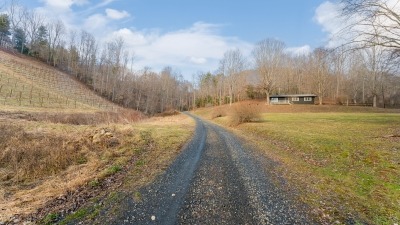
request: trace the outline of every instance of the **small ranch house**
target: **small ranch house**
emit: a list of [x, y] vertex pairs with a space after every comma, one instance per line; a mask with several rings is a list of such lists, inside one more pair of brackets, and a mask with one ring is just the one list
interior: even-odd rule
[[275, 104], [314, 104], [314, 101], [317, 96], [313, 94], [295, 94], [291, 95], [271, 95], [270, 98], [270, 104], [274, 105]]

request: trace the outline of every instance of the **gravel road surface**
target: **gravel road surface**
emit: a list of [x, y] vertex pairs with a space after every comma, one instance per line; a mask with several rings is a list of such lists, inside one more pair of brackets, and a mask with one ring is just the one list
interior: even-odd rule
[[317, 224], [311, 219], [309, 211], [306, 206], [293, 201], [293, 195], [284, 190], [284, 180], [272, 174], [269, 170], [276, 166], [275, 162], [258, 155], [233, 134], [218, 126], [204, 121], [192, 115], [188, 114], [196, 120], [197, 125], [193, 139], [185, 147], [183, 151], [166, 171], [152, 184], [139, 190], [141, 199], [125, 198], [114, 211], [110, 218], [111, 211], [103, 211], [100, 216], [102, 222], [109, 224], [160, 224], [164, 225], [173, 224]]

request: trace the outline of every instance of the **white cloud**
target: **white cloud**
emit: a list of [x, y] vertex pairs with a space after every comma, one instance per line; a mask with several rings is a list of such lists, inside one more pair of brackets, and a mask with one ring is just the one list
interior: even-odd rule
[[129, 17], [131, 15], [126, 11], [120, 11], [113, 9], [107, 8], [105, 11], [108, 18], [112, 19], [117, 20]]
[[102, 2], [95, 6], [97, 8], [106, 6], [116, 1], [117, 0], [103, 0]]
[[310, 54], [312, 50], [310, 46], [308, 45], [303, 45], [305, 46], [296, 47], [286, 48], [285, 51], [290, 54], [294, 56], [305, 55]]
[[91, 15], [85, 19], [84, 23], [83, 24], [83, 28], [88, 31], [94, 33], [92, 34], [97, 35], [101, 37], [105, 35], [109, 32], [113, 32], [112, 27], [107, 25], [109, 25], [113, 20], [119, 20], [130, 16], [130, 14], [125, 11], [120, 11], [112, 9], [107, 9], [105, 10], [106, 14], [102, 14], [98, 13]]
[[189, 61], [196, 64], [205, 64], [207, 61], [207, 59], [202, 57], [190, 57]]
[[336, 32], [341, 28], [341, 24], [339, 20], [338, 19], [340, 15], [340, 12], [341, 8], [339, 4], [330, 2], [331, 1], [327, 1], [318, 6], [315, 12], [315, 14], [314, 18], [317, 22], [318, 23], [323, 26], [323, 30], [331, 33]]
[[328, 34], [326, 41], [327, 43], [327, 47], [334, 47], [340, 45], [343, 41], [338, 34], [349, 24], [340, 17], [341, 11], [341, 5], [338, 3], [334, 3], [327, 1], [317, 7], [315, 12], [314, 19], [318, 24], [322, 26], [322, 30]]
[[71, 6], [74, 5], [82, 6], [83, 5], [88, 4], [88, 1], [86, 0], [43, 0], [41, 1], [45, 4], [45, 8], [51, 9], [56, 11], [57, 12], [63, 12], [70, 11]]
[[96, 29], [102, 29], [108, 22], [108, 20], [104, 15], [100, 14], [93, 14], [86, 19], [83, 25], [83, 28], [88, 31], [92, 31], [91, 32], [98, 30]]
[[199, 71], [213, 71], [217, 69], [219, 61], [227, 50], [235, 48], [239, 48], [245, 55], [249, 55], [253, 46], [250, 44], [234, 37], [225, 37], [217, 34], [219, 25], [196, 22], [190, 28], [165, 33], [161, 33], [157, 30], [138, 30], [123, 28], [116, 31], [107, 37], [104, 41], [110, 41], [117, 37], [122, 37], [125, 41], [127, 48], [135, 53], [135, 68], [139, 69], [148, 66], [156, 70], [160, 70], [166, 66], [177, 68], [189, 79], [191, 75]]

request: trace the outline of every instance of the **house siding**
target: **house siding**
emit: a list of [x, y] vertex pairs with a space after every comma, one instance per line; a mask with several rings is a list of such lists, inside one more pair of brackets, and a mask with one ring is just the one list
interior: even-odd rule
[[[301, 104], [305, 105], [306, 104], [313, 105], [315, 100], [316, 95], [286, 95], [282, 96], [278, 95], [272, 95], [274, 96], [270, 96], [270, 103], [273, 104]], [[311, 98], [311, 101], [305, 101], [306, 98]], [[298, 101], [294, 100], [297, 99], [298, 99]]]

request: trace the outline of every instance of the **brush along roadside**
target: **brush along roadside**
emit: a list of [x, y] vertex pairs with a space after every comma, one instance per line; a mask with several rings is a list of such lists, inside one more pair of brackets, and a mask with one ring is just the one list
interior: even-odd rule
[[[380, 112], [358, 112], [278, 113], [264, 113], [260, 120], [254, 123], [244, 123], [230, 129], [247, 140], [250, 144], [254, 146], [266, 157], [276, 160], [281, 165], [275, 169], [283, 175], [293, 188], [301, 194], [300, 200], [310, 205], [323, 224], [363, 224], [395, 224], [400, 222], [400, 153], [400, 136], [400, 114]], [[229, 115], [222, 117], [217, 117], [213, 121], [222, 125], [229, 125]], [[196, 110], [199, 115], [208, 115], [212, 113], [206, 110]]]
[[59, 124], [40, 121], [6, 120], [0, 120], [1, 131], [7, 131], [0, 134], [0, 211], [0, 221], [7, 221], [13, 223], [19, 223], [23, 221], [44, 221], [49, 218], [54, 222], [75, 211], [93, 197], [105, 196], [109, 192], [118, 188], [126, 187], [127, 182], [133, 189], [149, 182], [168, 165], [179, 152], [181, 146], [189, 139], [194, 128], [193, 120], [183, 115], [151, 119], [142, 122], [121, 124], [83, 125]]

